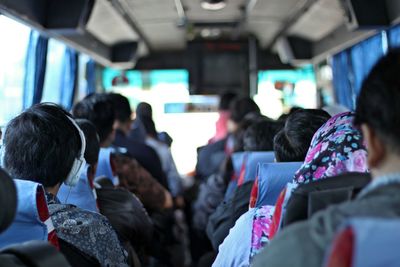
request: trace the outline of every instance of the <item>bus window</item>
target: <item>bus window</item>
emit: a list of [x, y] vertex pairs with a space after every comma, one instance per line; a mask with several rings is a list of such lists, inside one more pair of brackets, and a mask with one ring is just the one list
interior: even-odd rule
[[120, 93], [127, 97], [130, 101], [132, 108], [136, 108], [137, 104], [141, 102], [146, 102], [152, 105], [153, 111], [153, 117], [158, 131], [165, 131], [174, 139], [171, 149], [179, 172], [183, 174], [192, 171], [195, 167], [197, 157], [196, 148], [206, 144], [210, 138], [214, 135], [215, 127], [215, 123], [218, 117], [216, 110], [218, 102], [214, 96], [190, 96], [188, 87], [189, 79], [187, 70], [162, 70], [140, 71], [120, 71], [107, 68], [103, 71], [103, 85], [107, 91], [112, 91]]
[[314, 72], [312, 66], [308, 66], [295, 70], [282, 70], [260, 71], [259, 73], [258, 94], [253, 98], [259, 106], [263, 114], [271, 118], [277, 119], [282, 114], [289, 111], [291, 107], [296, 106], [304, 108], [316, 108], [317, 104], [316, 99], [316, 84]]
[[22, 109], [22, 103], [25, 69], [25, 58], [29, 39], [30, 29], [27, 27], [19, 23], [4, 16], [0, 16], [0, 32], [2, 36], [5, 36], [0, 43], [0, 56], [1, 60], [0, 69], [0, 126], [4, 126], [7, 122], [19, 113]]

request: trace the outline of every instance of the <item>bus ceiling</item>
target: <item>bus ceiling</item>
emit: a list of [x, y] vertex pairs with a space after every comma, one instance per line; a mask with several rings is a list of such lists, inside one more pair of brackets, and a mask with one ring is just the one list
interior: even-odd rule
[[255, 60], [257, 68], [283, 68], [305, 62], [315, 63], [373, 34], [378, 30], [400, 21], [400, 2], [396, 0], [377, 1], [373, 0], [34, 0], [0, 0], [0, 12], [24, 23], [50, 37], [56, 38], [76, 49], [89, 55], [102, 65], [121, 69], [138, 68], [184, 68], [191, 59], [199, 51], [212, 49], [215, 53], [237, 48]]

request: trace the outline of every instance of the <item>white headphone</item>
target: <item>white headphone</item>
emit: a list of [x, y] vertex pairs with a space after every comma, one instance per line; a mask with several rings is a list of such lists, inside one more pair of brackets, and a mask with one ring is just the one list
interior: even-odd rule
[[66, 180], [64, 182], [65, 185], [70, 186], [74, 186], [78, 183], [80, 176], [81, 172], [84, 170], [86, 163], [86, 159], [85, 161], [84, 155], [86, 147], [86, 141], [84, 133], [82, 131], [78, 125], [74, 120], [74, 119], [68, 116], [67, 116], [77, 130], [79, 134], [81, 141], [81, 147], [79, 155], [77, 158], [75, 158], [71, 169]]

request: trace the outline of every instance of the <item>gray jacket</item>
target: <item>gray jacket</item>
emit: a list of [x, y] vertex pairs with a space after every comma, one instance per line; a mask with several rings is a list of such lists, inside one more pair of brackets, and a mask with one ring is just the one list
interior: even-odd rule
[[254, 260], [253, 267], [261, 267], [265, 266], [272, 267], [276, 266], [283, 267], [287, 266], [294, 267], [298, 266], [309, 267], [319, 267], [323, 264], [326, 251], [330, 246], [338, 228], [348, 217], [367, 217], [396, 218], [400, 217], [400, 182], [387, 184], [377, 187], [353, 201], [331, 207], [315, 214], [311, 219], [305, 222], [297, 223], [287, 227], [274, 238], [271, 242]]

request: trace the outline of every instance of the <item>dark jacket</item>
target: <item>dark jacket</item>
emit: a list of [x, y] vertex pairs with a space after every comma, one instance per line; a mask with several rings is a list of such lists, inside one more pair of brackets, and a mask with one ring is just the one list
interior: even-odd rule
[[390, 183], [376, 188], [366, 194], [359, 196], [356, 200], [342, 204], [330, 207], [327, 209], [317, 213], [309, 221], [294, 224], [289, 226], [279, 233], [263, 251], [255, 258], [253, 266], [258, 267], [266, 266], [270, 267], [279, 266], [303, 267], [322, 266], [325, 254], [331, 243], [339, 226], [347, 219], [351, 217], [362, 217], [395, 218], [400, 218], [400, 183]]
[[114, 142], [114, 145], [117, 146], [126, 148], [129, 155], [137, 160], [141, 166], [147, 170], [160, 184], [166, 188], [168, 188], [168, 184], [166, 178], [166, 176], [162, 169], [162, 165], [160, 159], [155, 151], [150, 147], [144, 144], [124, 135], [120, 130], [117, 130]]
[[209, 217], [207, 228], [207, 234], [212, 244], [215, 251], [218, 251], [218, 247], [224, 240], [229, 233], [229, 230], [234, 226], [237, 219], [249, 209], [249, 203], [251, 191], [254, 181], [250, 181], [245, 183], [239, 187], [235, 189], [233, 196], [230, 200], [222, 202], [217, 208], [215, 212]]
[[226, 147], [227, 138], [212, 144], [207, 145], [198, 149], [198, 158], [196, 168], [196, 175], [197, 179], [203, 180], [207, 179], [211, 175], [217, 173], [219, 170], [221, 165], [225, 159], [227, 155], [225, 151], [225, 145]]

